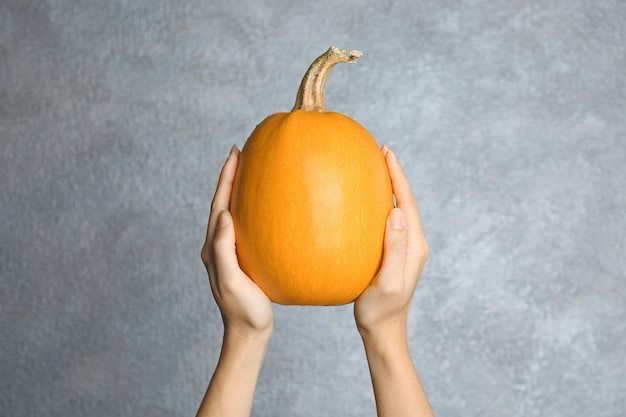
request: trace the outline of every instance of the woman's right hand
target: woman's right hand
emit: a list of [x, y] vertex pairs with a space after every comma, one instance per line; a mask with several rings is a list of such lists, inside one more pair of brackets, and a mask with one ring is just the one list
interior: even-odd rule
[[273, 314], [271, 302], [262, 290], [240, 269], [236, 253], [234, 225], [229, 211], [230, 197], [238, 163], [239, 150], [234, 146], [223, 167], [212, 203], [206, 238], [201, 254], [209, 276], [212, 292], [222, 314], [226, 333], [234, 332], [244, 336], [257, 336], [269, 339], [273, 330]]

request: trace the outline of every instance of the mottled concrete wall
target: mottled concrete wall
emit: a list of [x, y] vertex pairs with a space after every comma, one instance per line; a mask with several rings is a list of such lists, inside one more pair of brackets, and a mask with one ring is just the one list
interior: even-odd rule
[[[364, 50], [364, 57], [355, 65], [337, 67], [327, 85], [328, 108], [351, 115], [399, 154], [418, 199], [432, 254], [416, 294], [409, 327], [411, 351], [438, 416], [622, 416], [626, 410], [626, 3], [619, 1], [440, 1], [262, 1], [241, 5], [231, 1], [61, 1], [3, 0], [0, 11], [0, 414], [8, 416], [189, 416], [195, 412], [218, 357], [222, 326], [199, 255], [218, 171], [233, 142], [241, 146], [255, 125], [271, 112], [290, 110], [298, 83], [310, 61], [331, 45]], [[365, 358], [349, 307], [309, 308], [277, 306], [275, 334], [258, 385], [253, 416], [374, 416], [375, 409]]]

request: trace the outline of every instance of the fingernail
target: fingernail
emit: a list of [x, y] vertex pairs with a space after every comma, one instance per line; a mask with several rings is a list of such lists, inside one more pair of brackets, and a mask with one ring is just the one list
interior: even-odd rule
[[231, 223], [230, 215], [229, 215], [228, 211], [224, 210], [219, 214], [217, 223], [217, 227], [218, 229], [226, 227], [230, 225]]
[[233, 145], [230, 151], [229, 155], [233, 154], [234, 153], [237, 151], [238, 151], [238, 149], [236, 145]]
[[384, 156], [389, 152], [389, 148], [387, 144], [385, 144], [381, 149]]
[[390, 212], [389, 219], [389, 224], [392, 230], [403, 230], [406, 226], [406, 220], [403, 213], [401, 209], [395, 208]]

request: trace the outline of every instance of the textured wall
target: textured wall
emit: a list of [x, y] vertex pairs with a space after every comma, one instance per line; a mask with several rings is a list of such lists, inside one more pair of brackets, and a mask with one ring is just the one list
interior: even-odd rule
[[[244, 6], [233, 1], [3, 0], [0, 4], [0, 410], [1, 416], [190, 416], [196, 411], [218, 357], [222, 326], [199, 255], [218, 172], [233, 142], [241, 146], [255, 125], [268, 114], [291, 109], [299, 81], [310, 61], [331, 45], [365, 51], [358, 64], [336, 67], [328, 83], [328, 108], [353, 116], [400, 155], [418, 199], [432, 254], [415, 297], [409, 329], [412, 353], [438, 416], [624, 416], [626, 406], [626, 3], [618, 0], [467, 0], [296, 2], [278, 0], [250, 2]], [[276, 306], [276, 329], [258, 385], [253, 416], [375, 416], [375, 410], [363, 349], [353, 322], [351, 307], [309, 308]]]

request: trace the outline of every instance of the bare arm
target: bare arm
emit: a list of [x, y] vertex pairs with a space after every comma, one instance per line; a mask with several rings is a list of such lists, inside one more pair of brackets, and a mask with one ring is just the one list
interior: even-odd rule
[[358, 329], [362, 337], [370, 370], [379, 417], [432, 417], [433, 413], [412, 360], [407, 341], [407, 321], [413, 295], [429, 253], [428, 246], [422, 230], [419, 215], [414, 197], [400, 165], [392, 152], [383, 147], [397, 204], [388, 217], [385, 235], [383, 264], [380, 271], [371, 284], [355, 303], [354, 311]]
[[235, 234], [231, 217], [228, 211], [232, 185], [236, 171], [239, 152], [234, 146], [222, 170], [211, 209], [206, 241], [202, 250], [202, 259], [207, 269], [213, 295], [220, 309], [224, 323], [224, 335], [221, 353], [217, 366], [196, 417], [237, 417], [250, 415], [256, 384], [273, 329], [273, 314], [270, 300], [239, 268], [235, 248]]

